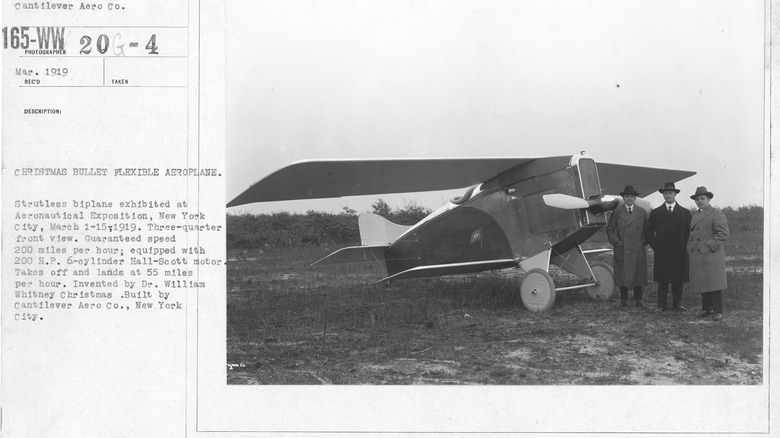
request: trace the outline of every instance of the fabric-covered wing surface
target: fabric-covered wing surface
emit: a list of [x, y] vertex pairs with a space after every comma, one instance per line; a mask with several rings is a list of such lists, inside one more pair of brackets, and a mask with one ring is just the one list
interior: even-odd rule
[[403, 271], [379, 280], [378, 283], [403, 279], [432, 277], [436, 276], [482, 272], [484, 271], [511, 268], [517, 268], [517, 261], [513, 259], [499, 259], [495, 260], [491, 260], [435, 265], [420, 266]]
[[384, 250], [390, 245], [375, 245], [373, 246], [357, 246], [342, 248], [327, 256], [313, 263], [311, 266], [329, 264], [352, 263], [356, 263], [372, 261], [385, 262]]
[[309, 160], [296, 162], [273, 173], [260, 180], [227, 204], [230, 207], [256, 202], [337, 197], [457, 189], [483, 182], [506, 170], [536, 158], [444, 158], [440, 159], [389, 159], [367, 160]]
[[602, 190], [602, 194], [618, 195], [627, 185], [631, 185], [641, 194], [640, 197], [644, 197], [654, 193], [667, 182], [677, 182], [696, 174], [696, 172], [680, 170], [656, 168], [598, 162], [597, 166]]

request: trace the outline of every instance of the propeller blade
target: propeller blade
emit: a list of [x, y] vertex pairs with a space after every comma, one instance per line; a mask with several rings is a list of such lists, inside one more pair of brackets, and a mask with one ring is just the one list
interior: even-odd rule
[[591, 205], [586, 200], [572, 196], [563, 194], [550, 194], [546, 195], [543, 195], [543, 200], [546, 205], [557, 208], [566, 209], [578, 209], [587, 208]]

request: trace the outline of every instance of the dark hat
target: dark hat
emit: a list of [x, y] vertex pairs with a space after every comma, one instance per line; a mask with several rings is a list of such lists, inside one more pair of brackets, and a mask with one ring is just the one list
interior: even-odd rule
[[641, 194], [635, 190], [632, 185], [627, 185], [624, 190], [624, 191], [620, 193], [620, 196], [629, 195], [639, 196], [637, 195]]
[[666, 182], [663, 188], [659, 189], [659, 193], [663, 193], [667, 191], [675, 191], [673, 192], [678, 193], [681, 191], [678, 189], [676, 189], [675, 184], [672, 182]]
[[704, 195], [709, 196], [707, 197], [711, 199], [714, 197], [713, 193], [709, 192], [704, 186], [701, 186], [697, 188], [695, 193], [689, 198], [694, 199], [700, 195]]

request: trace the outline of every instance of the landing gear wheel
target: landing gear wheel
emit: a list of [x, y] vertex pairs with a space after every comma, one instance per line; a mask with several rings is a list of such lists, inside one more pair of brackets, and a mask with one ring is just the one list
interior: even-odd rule
[[605, 263], [601, 262], [595, 262], [590, 266], [595, 279], [599, 284], [585, 288], [586, 291], [592, 299], [601, 300], [610, 300], [614, 298], [616, 294], [614, 279], [614, 272], [612, 267]]
[[541, 312], [549, 310], [555, 301], [556, 297], [556, 290], [551, 276], [543, 269], [535, 268], [528, 271], [522, 279], [520, 283], [520, 294], [523, 303], [528, 310], [535, 312]]

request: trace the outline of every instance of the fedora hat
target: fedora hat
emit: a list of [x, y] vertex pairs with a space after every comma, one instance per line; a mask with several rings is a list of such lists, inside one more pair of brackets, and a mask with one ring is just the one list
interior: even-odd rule
[[635, 190], [632, 185], [627, 185], [624, 190], [625, 191], [620, 192], [620, 196], [629, 195], [639, 196], [637, 195], [641, 194]]
[[681, 191], [678, 189], [676, 189], [675, 184], [672, 182], [669, 182], [665, 183], [664, 187], [658, 190], [662, 194], [667, 191], [675, 191], [673, 192], [678, 193]]
[[701, 187], [697, 187], [696, 192], [689, 198], [694, 199], [700, 195], [704, 195], [709, 196], [707, 197], [711, 199], [714, 197], [713, 193], [709, 192], [704, 186], [699, 186]]

